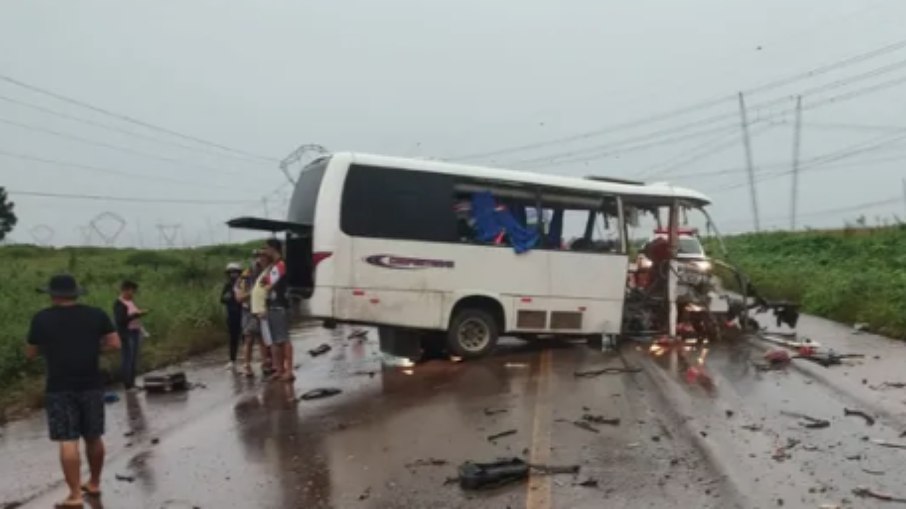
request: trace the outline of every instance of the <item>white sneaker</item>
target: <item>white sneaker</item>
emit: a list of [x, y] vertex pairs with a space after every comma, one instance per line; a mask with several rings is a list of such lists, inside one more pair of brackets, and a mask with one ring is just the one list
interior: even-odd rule
[[232, 362], [228, 362], [225, 367], [224, 369], [228, 371], [233, 370], [234, 370], [235, 366], [236, 365]]

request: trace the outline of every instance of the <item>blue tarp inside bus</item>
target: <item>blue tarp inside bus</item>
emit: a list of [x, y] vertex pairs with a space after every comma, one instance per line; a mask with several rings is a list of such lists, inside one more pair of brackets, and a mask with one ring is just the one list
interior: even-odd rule
[[[515, 217], [513, 213], [506, 206], [498, 205], [490, 192], [479, 192], [472, 195], [472, 215], [475, 223], [476, 237], [477, 241], [499, 243], [505, 238], [512, 246], [516, 253], [524, 253], [536, 247], [539, 241], [538, 233], [528, 228]], [[516, 207], [517, 210], [521, 208], [521, 213], [515, 212], [521, 216], [525, 216], [524, 207]]]

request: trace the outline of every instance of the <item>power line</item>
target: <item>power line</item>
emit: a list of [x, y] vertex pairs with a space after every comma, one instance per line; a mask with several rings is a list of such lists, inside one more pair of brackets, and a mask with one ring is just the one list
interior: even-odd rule
[[78, 194], [74, 193], [56, 193], [18, 190], [8, 189], [8, 192], [15, 195], [79, 200], [106, 201], [126, 202], [135, 203], [160, 203], [194, 205], [218, 205], [241, 204], [250, 202], [250, 200], [239, 200], [241, 199], [229, 200], [224, 199], [218, 200], [208, 200], [165, 198], [130, 197], [103, 195]]
[[[675, 136], [662, 142], [654, 142], [622, 149], [616, 148], [622, 145], [634, 142], [656, 139], [662, 136], [716, 123], [735, 119], [736, 113], [728, 113], [715, 115], [680, 125], [667, 127], [645, 134], [602, 145], [541, 156], [514, 164], [526, 163], [544, 166], [557, 163], [562, 164], [585, 162], [615, 154], [679, 141], [726, 130], [736, 128], [735, 120], [723, 126], [685, 135]], [[860, 81], [876, 77], [906, 67], [906, 59], [895, 63], [803, 90], [800, 95], [810, 95], [830, 91]], [[813, 100], [806, 109], [812, 109], [837, 102], [843, 101], [903, 82], [906, 77], [900, 77], [892, 80], [821, 100]], [[758, 110], [767, 108], [790, 101], [788, 97], [781, 97], [755, 104], [749, 109]], [[792, 112], [795, 108], [788, 107], [773, 114], [782, 116]], [[765, 119], [755, 119], [749, 125], [768, 120], [772, 117]]]
[[[823, 167], [824, 164], [846, 159], [859, 154], [876, 150], [884, 146], [906, 139], [906, 133], [890, 137], [885, 137], [864, 143], [854, 145], [842, 150], [813, 158], [800, 165], [800, 173]], [[760, 182], [791, 174], [792, 170], [787, 170], [760, 175], [755, 182]], [[740, 184], [738, 183], [713, 190], [716, 191], [722, 191], [736, 189], [747, 185], [746, 183]]]
[[[872, 208], [897, 204], [901, 203], [903, 199], [902, 195], [897, 197], [883, 200], [878, 200], [847, 206], [813, 211], [802, 214], [798, 214], [798, 217], [811, 217], [815, 216], [836, 214], [860, 211]], [[785, 221], [790, 219], [789, 215], [785, 216], [776, 216], [768, 218], [767, 221], [778, 222]], [[750, 220], [744, 219], [732, 220], [727, 223], [732, 225], [746, 223]]]
[[185, 134], [126, 115], [114, 112], [104, 108], [27, 83], [4, 74], [0, 74], [0, 79], [12, 84], [56, 99], [74, 105], [149, 129], [195, 142], [201, 144], [264, 161], [277, 162], [276, 158], [267, 157], [227, 146], [191, 135]]
[[151, 154], [122, 146], [89, 139], [74, 135], [46, 128], [23, 123], [0, 117], [0, 123], [5, 124], [22, 129], [42, 133], [88, 145], [95, 146], [128, 154], [149, 159], [161, 161], [173, 164], [177, 164], [205, 171], [211, 171], [221, 173], [227, 173], [239, 176], [247, 176], [248, 173], [237, 172], [232, 170], [225, 170], [189, 163], [179, 159]]
[[81, 117], [61, 112], [57, 110], [32, 103], [9, 97], [0, 95], [0, 100], [26, 108], [52, 115], [61, 118], [77, 122], [99, 128], [158, 143], [177, 147], [182, 149], [195, 151], [219, 157], [231, 158], [248, 163], [252, 163], [254, 159], [244, 156], [214, 151], [197, 146], [188, 145], [140, 133], [112, 125], [94, 121]]
[[194, 181], [158, 175], [150, 175], [128, 172], [116, 169], [89, 165], [73, 162], [63, 161], [45, 158], [28, 154], [16, 153], [0, 149], [0, 156], [58, 166], [68, 168], [75, 168], [83, 170], [119, 176], [157, 181], [161, 181], [184, 184], [201, 185], [208, 187], [214, 187], [224, 189], [235, 189], [215, 182], [205, 181], [207, 182]]
[[[579, 141], [615, 131], [661, 121], [696, 111], [707, 109], [736, 98], [736, 94], [730, 94], [680, 108], [630, 121], [617, 124], [568, 136], [514, 146], [488, 151], [451, 157], [446, 159], [465, 160], [482, 158], [532, 150], [549, 146]], [[834, 70], [853, 65], [879, 56], [906, 48], [906, 39], [857, 55], [781, 79], [742, 91], [746, 94], [755, 94], [782, 87], [803, 79], [807, 79], [820, 75], [826, 74]]]

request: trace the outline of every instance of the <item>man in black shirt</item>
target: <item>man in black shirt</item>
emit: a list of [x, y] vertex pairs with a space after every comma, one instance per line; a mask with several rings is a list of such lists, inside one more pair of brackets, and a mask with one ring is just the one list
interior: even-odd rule
[[[33, 358], [40, 354], [46, 360], [46, 375], [45, 404], [50, 438], [60, 444], [60, 456], [63, 473], [71, 494], [58, 507], [83, 507], [82, 491], [91, 496], [100, 495], [100, 479], [105, 452], [102, 436], [104, 432], [104, 407], [103, 382], [99, 367], [99, 359], [102, 349], [116, 349], [120, 347], [120, 339], [107, 315], [99, 309], [79, 304], [76, 299], [84, 293], [71, 275], [59, 275], [51, 278], [49, 285], [40, 291], [50, 296], [52, 306], [39, 312], [33, 317], [28, 334], [27, 357]], [[91, 477], [88, 483], [81, 485], [79, 438], [84, 439]]]

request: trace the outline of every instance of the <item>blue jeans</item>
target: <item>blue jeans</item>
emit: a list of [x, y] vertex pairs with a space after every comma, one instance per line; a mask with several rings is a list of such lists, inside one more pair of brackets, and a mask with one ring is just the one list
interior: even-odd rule
[[121, 333], [122, 346], [121, 344], [121, 373], [125, 388], [128, 389], [135, 387], [135, 380], [137, 373], [141, 335], [141, 330], [130, 330]]

